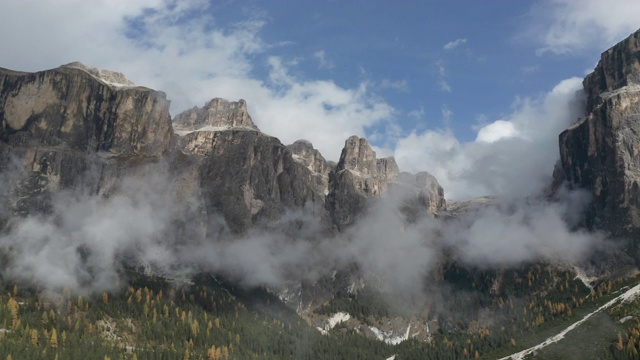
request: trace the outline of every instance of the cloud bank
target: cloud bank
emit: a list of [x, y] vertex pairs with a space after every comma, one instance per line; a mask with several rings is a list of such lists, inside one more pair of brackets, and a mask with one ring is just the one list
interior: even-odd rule
[[588, 0], [577, 1], [569, 0], [551, 0], [534, 6], [531, 13], [532, 23], [529, 28], [530, 36], [542, 44], [537, 51], [538, 56], [548, 52], [559, 54], [595, 49], [603, 49], [621, 40], [638, 29], [638, 16], [640, 12], [640, 2], [633, 0], [622, 0], [610, 1]]
[[[37, 1], [4, 1], [0, 15], [0, 43], [4, 44], [0, 57], [0, 65], [14, 70], [37, 71], [76, 61], [100, 68], [121, 71], [137, 84], [168, 92], [172, 115], [216, 97], [232, 100], [245, 99], [256, 125], [264, 132], [277, 137], [286, 145], [303, 138], [309, 140], [328, 158], [337, 161], [344, 140], [352, 135], [365, 136], [367, 127], [390, 121], [394, 116], [394, 108], [374, 93], [375, 85], [365, 80], [353, 88], [339, 86], [333, 80], [308, 80], [295, 75], [296, 61], [278, 56], [266, 56], [267, 52], [287, 45], [280, 43], [266, 43], [261, 37], [261, 31], [269, 19], [258, 13], [229, 26], [224, 26], [215, 18], [209, 1], [178, 2], [157, 0], [135, 1], [116, 0], [91, 2], [68, 0], [44, 3]], [[320, 66], [327, 68], [333, 66], [324, 51], [317, 51], [307, 57], [320, 61]], [[259, 77], [256, 72], [267, 72]]]
[[[380, 151], [395, 155], [402, 170], [415, 172], [427, 170], [437, 177], [449, 198], [460, 199], [483, 195], [499, 195], [507, 205], [485, 208], [449, 223], [428, 218], [408, 224], [400, 209], [405, 199], [394, 195], [375, 204], [366, 218], [338, 238], [319, 238], [320, 226], [304, 211], [291, 213], [267, 230], [232, 238], [221, 219], [209, 218], [220, 230], [203, 241], [177, 242], [173, 221], [194, 209], [166, 205], [172, 184], [129, 179], [120, 194], [105, 198], [83, 192], [61, 193], [55, 198], [52, 215], [32, 216], [12, 224], [0, 240], [0, 246], [15, 260], [4, 265], [11, 277], [53, 287], [67, 286], [94, 291], [118, 285], [120, 277], [118, 262], [132, 253], [142, 263], [173, 275], [206, 269], [226, 273], [244, 284], [277, 287], [292, 279], [313, 280], [329, 274], [334, 268], [355, 263], [367, 273], [384, 274], [387, 283], [406, 291], [436, 266], [445, 251], [473, 266], [510, 266], [543, 258], [575, 261], [585, 256], [601, 236], [574, 231], [568, 213], [579, 213], [584, 202], [567, 200], [557, 205], [522, 198], [536, 196], [548, 184], [558, 153], [556, 135], [581, 115], [580, 79], [572, 78], [562, 81], [544, 95], [515, 99], [512, 112], [488, 124], [479, 124], [475, 141], [460, 142], [451, 130], [413, 130], [407, 135], [399, 131], [389, 134], [391, 146]], [[306, 137], [329, 159], [336, 159], [348, 135], [364, 136], [372, 126], [389, 124], [392, 130], [397, 111], [372, 90], [376, 87], [407, 89], [406, 83], [372, 83], [365, 81], [349, 89], [330, 80], [305, 79], [296, 73], [296, 61], [279, 56], [267, 56], [268, 51], [284, 44], [267, 44], [259, 34], [269, 20], [257, 15], [223, 29], [207, 10], [210, 2], [106, 1], [93, 2], [71, 1], [44, 3], [34, 1], [6, 2], [0, 15], [1, 65], [10, 68], [35, 71], [78, 60], [94, 66], [122, 71], [138, 84], [168, 91], [174, 113], [217, 96], [248, 101], [253, 119], [262, 130], [288, 143]], [[609, 43], [632, 25], [628, 13], [637, 13], [635, 2], [606, 4], [616, 11], [601, 17], [601, 2], [555, 1], [539, 53], [560, 53], [591, 46], [593, 38]], [[451, 92], [443, 63], [436, 64], [442, 91]], [[329, 69], [331, 64], [324, 51], [308, 55]], [[446, 51], [464, 44], [466, 39], [458, 39], [443, 46]], [[448, 123], [454, 111], [442, 104], [442, 116]], [[288, 226], [291, 222], [305, 224], [291, 232]], [[623, 3], [633, 11], [621, 11]], [[590, 27], [601, 30], [594, 35]]]
[[583, 114], [581, 78], [571, 78], [561, 82], [548, 93], [537, 98], [528, 98], [518, 99], [514, 105], [514, 111], [503, 119], [479, 127], [475, 141], [464, 143], [459, 142], [450, 130], [427, 130], [422, 132], [414, 131], [408, 136], [398, 141], [394, 154], [401, 169], [414, 172], [426, 169], [436, 177], [445, 190], [448, 198], [462, 199], [486, 195], [494, 195], [511, 198], [522, 197], [539, 193], [549, 184], [554, 164], [559, 159], [558, 144], [558, 134]]

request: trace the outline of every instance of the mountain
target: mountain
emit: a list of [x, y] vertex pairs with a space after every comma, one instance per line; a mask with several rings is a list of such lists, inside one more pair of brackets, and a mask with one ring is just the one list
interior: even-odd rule
[[[23, 163], [31, 180], [20, 181], [20, 204], [11, 199], [15, 211], [23, 213], [46, 211], [48, 198], [58, 190], [75, 187], [91, 167], [99, 167], [100, 177], [94, 185], [96, 193], [107, 193], [123, 176], [134, 173], [144, 164], [166, 160], [174, 176], [190, 178], [192, 190], [201, 194], [202, 207], [208, 213], [222, 214], [229, 227], [236, 232], [245, 231], [254, 224], [279, 218], [287, 209], [303, 207], [308, 203], [317, 208], [318, 216], [327, 219], [329, 226], [344, 227], [364, 207], [365, 199], [380, 196], [398, 179], [398, 170], [393, 159], [377, 159], [366, 140], [355, 137], [347, 139], [339, 165], [333, 167], [305, 140], [285, 147], [278, 139], [260, 132], [250, 118], [245, 101], [231, 102], [216, 98], [206, 103], [203, 108], [195, 107], [175, 116], [172, 122], [169, 116], [169, 104], [164, 93], [133, 85], [121, 75], [114, 77], [123, 83], [113, 83], [113, 72], [97, 71], [77, 62], [54, 69], [36, 73], [22, 73], [4, 69], [0, 73], [1, 155], [1, 166], [6, 168], [17, 161]], [[444, 207], [444, 195], [435, 178], [426, 176], [421, 183], [411, 186], [426, 189], [421, 196], [430, 212], [435, 213]]]
[[[170, 118], [166, 94], [133, 84], [122, 74], [74, 63], [32, 74], [0, 68], [0, 284], [0, 355], [70, 359], [93, 348], [95, 356], [131, 358], [360, 358], [400, 359], [501, 357], [527, 349], [583, 320], [588, 331], [570, 333], [573, 340], [534, 348], [538, 355], [560, 358], [608, 357], [624, 358], [638, 353], [639, 303], [636, 296], [640, 204], [640, 138], [640, 31], [603, 53], [595, 71], [584, 79], [585, 116], [559, 135], [560, 159], [554, 173], [555, 198], [551, 201], [534, 198], [514, 201], [489, 197], [447, 203], [444, 190], [430, 173], [402, 173], [393, 157], [379, 158], [367, 140], [354, 135], [346, 140], [337, 164], [327, 160], [309, 141], [300, 140], [288, 145], [260, 130], [250, 116], [247, 103], [216, 98]], [[613, 244], [604, 257], [574, 258], [556, 253], [556, 228], [594, 248]], [[592, 196], [585, 214], [562, 211], [563, 193], [579, 190]], [[519, 248], [507, 240], [517, 236], [546, 239]], [[482, 237], [499, 236], [501, 247], [487, 247]], [[584, 270], [600, 266], [599, 278], [589, 278]], [[577, 349], [574, 343], [595, 343], [593, 349]], [[569, 217], [581, 220], [559, 225], [554, 220]], [[605, 234], [611, 242], [589, 243]]]
[[583, 84], [586, 97], [586, 116], [580, 119], [559, 135], [561, 165], [555, 176], [566, 180], [571, 187], [584, 189], [593, 196], [585, 222], [587, 226], [593, 229], [603, 229], [617, 237], [625, 237], [631, 239], [629, 251], [636, 261], [640, 261], [640, 255], [636, 240], [640, 234], [640, 138], [640, 31], [635, 33], [603, 53], [594, 71], [584, 79]]

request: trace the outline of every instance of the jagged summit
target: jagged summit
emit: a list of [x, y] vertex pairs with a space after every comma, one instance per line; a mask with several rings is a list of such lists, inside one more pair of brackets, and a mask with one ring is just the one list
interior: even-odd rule
[[99, 70], [77, 63], [73, 63], [53, 69], [34, 73], [0, 70], [0, 138], [8, 145], [26, 149], [43, 149], [50, 146], [76, 150], [88, 153], [97, 152], [120, 156], [142, 155], [155, 157], [165, 152], [168, 147], [172, 130], [169, 112], [169, 102], [163, 92], [141, 87], [129, 87], [122, 89], [101, 78]]
[[391, 186], [400, 186], [412, 189], [422, 206], [426, 207], [431, 214], [445, 208], [444, 193], [436, 179], [426, 173], [418, 176], [406, 173], [400, 179], [400, 172], [394, 158], [390, 157], [378, 159], [366, 139], [351, 135], [346, 141], [336, 168], [330, 175], [329, 187], [330, 191], [327, 197], [327, 208], [332, 217], [332, 221], [339, 230], [353, 223], [358, 216], [366, 210], [368, 199], [379, 197], [385, 194]]
[[365, 138], [360, 138], [354, 135], [348, 138], [345, 142], [345, 146], [341, 154], [337, 167], [338, 171], [347, 169], [361, 175], [368, 175], [393, 180], [398, 176], [399, 170], [394, 158], [390, 157], [381, 159], [377, 159], [375, 151], [374, 152]]
[[611, 95], [612, 91], [619, 91], [623, 89], [636, 92], [640, 90], [640, 29], [625, 39], [601, 54], [601, 58], [593, 72], [586, 77], [583, 82], [588, 101], [587, 108], [592, 109], [597, 106], [605, 98]]
[[203, 105], [203, 108], [194, 107], [175, 116], [174, 121], [174, 127], [177, 134], [184, 135], [194, 131], [218, 131], [232, 129], [243, 129], [259, 131], [258, 127], [254, 124], [249, 114], [245, 100], [240, 100], [236, 102], [232, 102], [219, 98], [214, 98]]
[[[565, 179], [571, 187], [586, 189], [594, 198], [590, 204], [585, 221], [589, 227], [607, 230], [616, 236], [635, 237], [640, 234], [640, 58], [640, 30], [601, 54], [601, 58], [593, 72], [587, 76], [583, 82], [584, 91], [587, 96], [586, 115], [559, 135], [560, 165], [555, 169], [554, 178]], [[636, 259], [640, 259], [640, 251], [634, 250]]]
[[73, 68], [82, 70], [88, 73], [94, 77], [107, 84], [117, 88], [120, 87], [136, 87], [135, 83], [127, 79], [123, 73], [104, 69], [99, 71], [97, 68], [88, 66], [80, 62], [73, 62], [60, 66], [63, 68]]

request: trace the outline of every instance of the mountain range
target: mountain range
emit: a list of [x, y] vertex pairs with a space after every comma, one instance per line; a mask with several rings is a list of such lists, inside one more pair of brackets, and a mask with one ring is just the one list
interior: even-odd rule
[[[323, 336], [334, 336], [334, 329], [384, 343], [391, 357], [410, 358], [433, 348], [432, 354], [450, 354], [452, 358], [509, 355], [534, 340], [615, 298], [614, 293], [634, 283], [640, 263], [640, 83], [640, 30], [603, 53], [595, 69], [583, 81], [584, 116], [559, 135], [559, 159], [553, 171], [553, 181], [546, 192], [513, 199], [486, 197], [461, 201], [446, 201], [445, 191], [428, 171], [412, 174], [400, 170], [393, 157], [378, 158], [366, 138], [348, 137], [337, 163], [328, 161], [311, 143], [303, 139], [287, 145], [260, 130], [251, 119], [246, 102], [214, 99], [171, 117], [165, 93], [130, 83], [123, 74], [73, 63], [33, 74], [0, 68], [0, 280], [5, 287], [19, 286], [45, 299], [66, 291], [90, 297], [131, 291], [127, 288], [141, 277], [160, 278], [177, 287], [201, 285], [205, 273], [217, 288], [261, 315], [275, 310], [253, 298], [279, 302]], [[622, 335], [621, 325], [640, 322], [631, 294], [625, 301], [607, 306], [631, 316], [610, 334], [589, 335], [610, 341], [594, 357], [637, 354], [637, 335]], [[118, 334], [112, 342], [131, 351], [145, 346]], [[0, 332], [30, 333], [27, 329], [0, 323]]]

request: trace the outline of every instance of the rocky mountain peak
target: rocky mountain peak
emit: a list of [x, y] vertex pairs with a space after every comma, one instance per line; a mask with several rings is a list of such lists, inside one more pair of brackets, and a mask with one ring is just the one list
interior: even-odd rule
[[298, 140], [291, 144], [286, 146], [291, 152], [294, 161], [299, 163], [311, 171], [314, 177], [314, 187], [318, 193], [324, 194], [328, 194], [329, 174], [332, 168], [319, 151], [313, 147], [312, 143], [306, 140]]
[[77, 63], [73, 63], [55, 69], [32, 73], [24, 73], [0, 69], [0, 136], [7, 144], [23, 147], [38, 145], [42, 147], [60, 146], [85, 152], [99, 151], [118, 156], [159, 156], [167, 150], [172, 132], [168, 101], [164, 93], [141, 87], [120, 87], [111, 85], [101, 78], [99, 70]]
[[88, 66], [80, 62], [74, 62], [61, 66], [62, 67], [79, 69], [88, 73], [94, 77], [109, 85], [117, 87], [130, 86], [137, 86], [133, 82], [127, 79], [123, 73], [105, 69], [99, 71], [97, 68]]
[[367, 139], [351, 136], [346, 141], [339, 161], [334, 172], [331, 173], [329, 185], [330, 190], [327, 201], [327, 208], [332, 216], [333, 223], [340, 229], [352, 223], [358, 215], [366, 209], [368, 198], [382, 196], [388, 189], [390, 184], [396, 180], [399, 174], [399, 169], [393, 157], [377, 159], [376, 154], [371, 148]]
[[370, 176], [377, 178], [382, 178], [390, 180], [397, 178], [399, 170], [394, 158], [390, 157], [381, 159], [377, 159], [375, 151], [373, 151], [367, 140], [354, 135], [350, 137], [345, 141], [345, 145], [342, 151], [340, 159], [337, 166], [337, 171], [345, 170], [349, 170], [359, 175]]
[[331, 169], [328, 163], [319, 151], [313, 147], [312, 143], [306, 140], [296, 140], [293, 144], [287, 145], [293, 156], [294, 160], [302, 164], [310, 170], [315, 173], [327, 175]]
[[[597, 67], [583, 82], [584, 90], [587, 95], [587, 115], [560, 134], [559, 140], [561, 161], [555, 172], [554, 177], [559, 180], [566, 179], [570, 186], [587, 190], [593, 197], [585, 221], [588, 226], [607, 230], [617, 236], [640, 236], [640, 30], [603, 53]], [[640, 250], [633, 256], [640, 260]]]
[[444, 195], [444, 191], [435, 177], [427, 172], [420, 172], [416, 174], [412, 174], [407, 172], [403, 172], [398, 175], [397, 184], [398, 186], [410, 189], [415, 195], [415, 197], [419, 205], [427, 209], [428, 212], [434, 214], [447, 209], [447, 206]]
[[238, 129], [259, 130], [249, 115], [246, 102], [242, 99], [236, 102], [232, 102], [219, 98], [215, 98], [205, 103], [202, 108], [194, 107], [175, 116], [173, 125], [177, 133], [181, 135], [194, 131], [217, 131], [231, 129]]
[[606, 97], [606, 93], [628, 87], [635, 88], [635, 92], [640, 89], [640, 29], [622, 41], [606, 51], [602, 53], [601, 58], [593, 72], [586, 77], [583, 83], [588, 101], [588, 108], [591, 110], [601, 103], [601, 95]]

